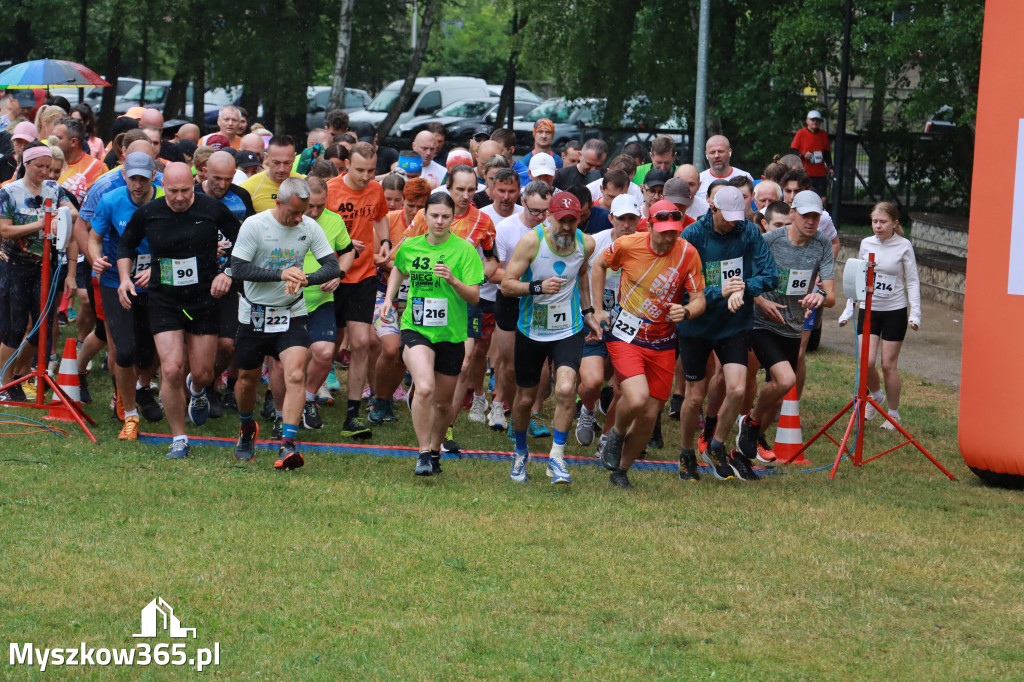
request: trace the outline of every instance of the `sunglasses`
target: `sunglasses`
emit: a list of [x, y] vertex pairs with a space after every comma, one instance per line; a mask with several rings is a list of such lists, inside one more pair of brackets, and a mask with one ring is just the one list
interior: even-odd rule
[[682, 221], [682, 212], [678, 210], [667, 211], [666, 209], [653, 214], [653, 220], [658, 222], [675, 221]]

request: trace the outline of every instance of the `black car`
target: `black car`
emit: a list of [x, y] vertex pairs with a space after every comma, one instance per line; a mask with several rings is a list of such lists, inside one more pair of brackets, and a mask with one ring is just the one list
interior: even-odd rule
[[594, 119], [596, 110], [603, 102], [597, 99], [587, 99], [567, 100], [563, 98], [553, 98], [547, 100], [526, 114], [513, 125], [516, 136], [516, 147], [520, 150], [529, 150], [533, 148], [533, 125], [537, 120], [548, 118], [555, 124], [555, 133], [552, 146], [554, 150], [560, 151], [569, 140], [576, 140], [582, 142], [586, 139], [597, 135], [596, 131], [585, 130]]
[[[400, 138], [411, 140], [430, 123], [437, 122], [445, 126], [448, 146], [467, 146], [474, 130], [481, 124], [494, 125], [499, 101], [499, 97], [487, 97], [458, 100], [434, 113], [415, 117], [398, 126]], [[535, 107], [536, 103], [518, 100], [515, 104], [514, 117], [518, 117]]]

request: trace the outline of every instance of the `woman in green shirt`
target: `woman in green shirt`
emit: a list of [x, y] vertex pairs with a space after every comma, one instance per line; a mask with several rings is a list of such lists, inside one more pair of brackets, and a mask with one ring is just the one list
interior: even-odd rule
[[429, 229], [426, 234], [403, 240], [397, 249], [386, 295], [380, 310], [382, 319], [394, 315], [394, 300], [404, 277], [409, 277], [408, 302], [401, 319], [402, 357], [412, 376], [415, 393], [411, 405], [412, 419], [420, 450], [415, 475], [425, 476], [440, 474], [440, 447], [451, 418], [452, 397], [463, 362], [467, 335], [467, 304], [476, 304], [479, 299], [479, 286], [484, 280], [483, 264], [477, 250], [468, 242], [453, 235], [450, 229], [454, 214], [454, 204], [449, 194], [435, 193], [428, 200], [423, 212]]

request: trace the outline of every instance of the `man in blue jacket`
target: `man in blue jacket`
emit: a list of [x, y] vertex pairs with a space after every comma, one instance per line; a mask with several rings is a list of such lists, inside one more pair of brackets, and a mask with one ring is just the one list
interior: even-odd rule
[[726, 396], [715, 424], [710, 425], [713, 438], [703, 456], [717, 478], [726, 479], [736, 476], [742, 480], [754, 480], [758, 478], [747, 460], [738, 453], [727, 454], [724, 444], [741, 407], [745, 386], [748, 345], [746, 336], [753, 326], [754, 298], [775, 288], [778, 282], [775, 262], [757, 227], [745, 219], [743, 195], [736, 187], [723, 187], [715, 195], [709, 212], [684, 230], [682, 237], [695, 247], [700, 256], [704, 271], [706, 310], [701, 317], [681, 322], [678, 327], [678, 341], [686, 382], [684, 402], [680, 417], [682, 442], [680, 477], [686, 480], [698, 480], [694, 442], [699, 413], [708, 391], [707, 364], [712, 350], [722, 366], [726, 389]]

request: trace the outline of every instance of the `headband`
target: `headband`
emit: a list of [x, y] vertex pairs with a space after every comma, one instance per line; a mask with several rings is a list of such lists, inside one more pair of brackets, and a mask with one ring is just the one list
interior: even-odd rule
[[23, 163], [26, 164], [31, 161], [42, 157], [52, 158], [52, 153], [48, 146], [33, 147], [23, 151]]

